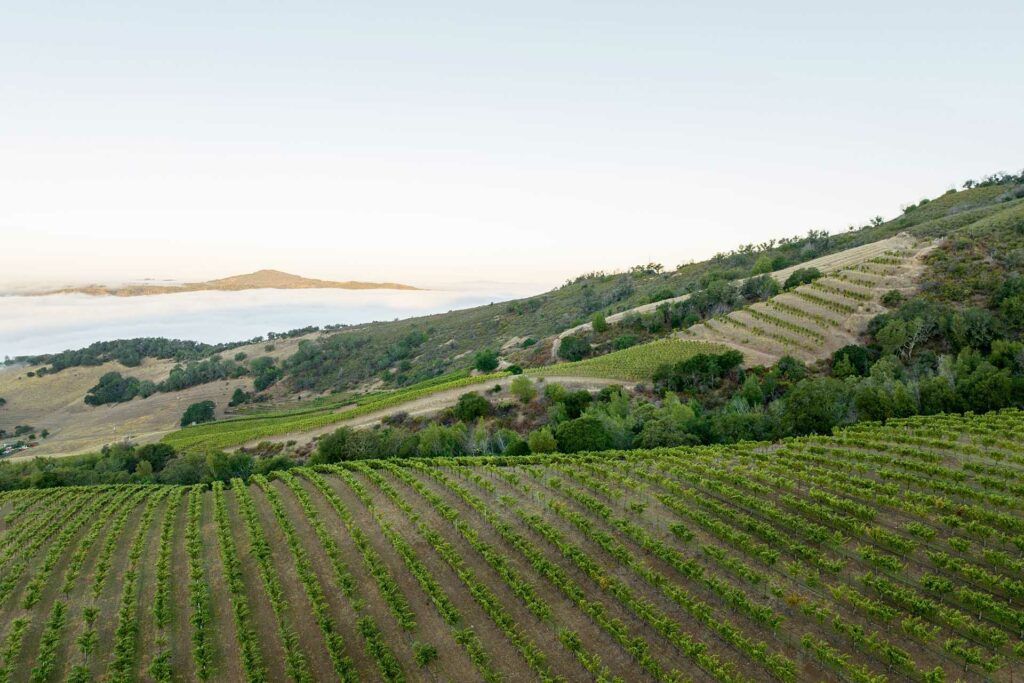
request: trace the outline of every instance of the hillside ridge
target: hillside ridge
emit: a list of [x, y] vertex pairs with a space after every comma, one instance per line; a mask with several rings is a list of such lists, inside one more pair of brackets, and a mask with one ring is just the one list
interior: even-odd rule
[[421, 288], [405, 284], [389, 282], [338, 281], [309, 278], [273, 269], [261, 269], [253, 272], [198, 282], [188, 282], [178, 285], [135, 284], [116, 286], [100, 285], [96, 284], [76, 287], [67, 287], [28, 293], [27, 296], [43, 296], [57, 294], [81, 293], [96, 296], [118, 296], [123, 297], [144, 296], [199, 291], [241, 291], [253, 289], [339, 289], [358, 290], [381, 289], [415, 291]]

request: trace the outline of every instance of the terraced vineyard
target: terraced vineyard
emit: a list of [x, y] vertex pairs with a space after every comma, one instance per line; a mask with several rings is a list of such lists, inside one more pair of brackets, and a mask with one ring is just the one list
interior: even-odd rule
[[884, 310], [878, 302], [883, 294], [896, 288], [907, 293], [913, 289], [913, 275], [920, 257], [931, 245], [915, 245], [911, 240], [902, 240], [897, 247], [880, 253], [870, 252], [860, 262], [852, 259], [834, 263], [840, 268], [811, 283], [798, 287], [768, 300], [698, 324], [681, 333], [680, 337], [731, 346], [744, 353], [747, 365], [771, 365], [783, 355], [791, 355], [806, 361], [813, 361], [826, 356], [846, 344], [854, 343], [870, 317]]
[[0, 499], [0, 681], [99, 680], [332, 680], [865, 681], [1020, 680], [1024, 666], [1024, 412], [1009, 411], [981, 416], [939, 416], [856, 426], [833, 436], [737, 446], [505, 458], [366, 461], [205, 488], [111, 486], [6, 492]]

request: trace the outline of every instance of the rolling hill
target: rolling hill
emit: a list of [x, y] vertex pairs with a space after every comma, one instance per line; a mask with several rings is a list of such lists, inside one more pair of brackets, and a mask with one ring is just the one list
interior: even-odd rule
[[57, 289], [26, 293], [27, 296], [42, 296], [56, 294], [80, 293], [98, 296], [119, 296], [124, 297], [157, 295], [199, 291], [240, 291], [256, 289], [338, 289], [359, 290], [376, 289], [417, 290], [418, 288], [409, 285], [385, 282], [336, 281], [308, 278], [272, 269], [262, 269], [255, 272], [200, 282], [188, 282], [174, 285], [138, 284], [110, 286], [104, 285], [94, 285], [61, 288]]
[[[321, 399], [344, 409], [346, 402], [332, 397], [371, 392], [395, 392], [432, 384], [438, 378], [465, 371], [477, 350], [500, 349], [501, 361], [548, 373], [563, 338], [592, 332], [590, 318], [601, 313], [614, 331], [656, 318], [663, 307], [681, 305], [723, 280], [741, 288], [759, 258], [789, 264], [769, 274], [780, 282], [798, 268], [819, 267], [828, 277], [765, 301], [728, 307], [696, 324], [646, 333], [643, 342], [671, 336], [729, 346], [744, 352], [746, 365], [771, 364], [784, 354], [817, 362], [845, 344], [858, 342], [870, 317], [885, 310], [877, 301], [892, 288], [911, 296], [930, 267], [923, 259], [951, 236], [969, 234], [974, 227], [1016, 221], [1021, 205], [1019, 182], [952, 191], [912, 207], [897, 219], [834, 235], [817, 234], [756, 247], [749, 245], [701, 263], [685, 264], [670, 272], [645, 265], [624, 273], [591, 273], [548, 293], [525, 299], [419, 318], [281, 335], [268, 353], [262, 343], [228, 345], [229, 352], [272, 357], [285, 375], [265, 396], [273, 410], [299, 410], [298, 400]], [[105, 372], [113, 371], [156, 382], [168, 376], [180, 357], [144, 358], [141, 366], [128, 366], [114, 354], [69, 352], [63, 362], [72, 366], [47, 374], [59, 354], [22, 359], [22, 364], [0, 371], [0, 396], [8, 402], [0, 412], [1, 428], [28, 424], [51, 435], [32, 452], [51, 454], [82, 453], [126, 437], [142, 442], [157, 440], [175, 429], [184, 407], [195, 401], [214, 400], [218, 419], [232, 416], [226, 405], [234, 390], [252, 391], [253, 377], [245, 375], [103, 406], [84, 406], [80, 400]], [[276, 272], [227, 279], [217, 285], [228, 288], [279, 282]], [[610, 340], [594, 344], [594, 355], [610, 352]], [[226, 351], [212, 348], [189, 357], [196, 360]], [[592, 363], [571, 371], [595, 377]], [[625, 378], [621, 371], [606, 379]]]

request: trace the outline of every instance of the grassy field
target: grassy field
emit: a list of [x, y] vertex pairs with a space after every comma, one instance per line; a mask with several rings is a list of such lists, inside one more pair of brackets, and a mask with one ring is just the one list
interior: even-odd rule
[[276, 435], [312, 430], [369, 413], [398, 406], [409, 401], [447, 390], [491, 382], [509, 374], [501, 372], [484, 375], [447, 377], [442, 381], [432, 380], [393, 392], [373, 394], [338, 405], [327, 402], [303, 409], [265, 414], [258, 414], [183, 428], [167, 435], [161, 440], [182, 451], [221, 449], [239, 445], [255, 440]]
[[563, 363], [528, 370], [527, 373], [534, 376], [556, 376], [618, 379], [630, 381], [649, 381], [659, 366], [680, 361], [701, 353], [720, 353], [726, 349], [718, 345], [700, 342], [671, 339], [663, 339], [580, 361]]
[[1024, 550], [1024, 413], [1013, 411], [978, 416], [941, 416], [860, 425], [832, 436], [736, 446], [549, 456], [360, 462], [206, 487], [109, 486], [0, 493], [0, 676], [4, 680], [338, 680], [865, 681], [1018, 680], [1024, 673], [1022, 557]]

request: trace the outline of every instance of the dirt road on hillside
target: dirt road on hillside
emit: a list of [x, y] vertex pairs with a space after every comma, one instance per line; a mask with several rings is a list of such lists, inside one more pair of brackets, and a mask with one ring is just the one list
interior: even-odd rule
[[[286, 433], [263, 438], [245, 443], [242, 447], [252, 447], [261, 442], [283, 443], [292, 440], [304, 443], [324, 434], [332, 432], [344, 426], [358, 429], [370, 427], [379, 423], [386, 417], [401, 412], [414, 416], [422, 416], [437, 413], [456, 404], [461, 395], [474, 391], [484, 394], [492, 399], [505, 400], [516, 400], [509, 390], [509, 386], [515, 376], [501, 378], [493, 383], [462, 387], [440, 392], [396, 406], [365, 414], [346, 420], [339, 421], [314, 430]], [[632, 383], [623, 380], [551, 376], [534, 379], [541, 392], [546, 384], [559, 384], [569, 389], [583, 389], [595, 391], [610, 385], [628, 385]], [[501, 385], [501, 391], [494, 394], [485, 394], [496, 385]]]

